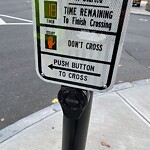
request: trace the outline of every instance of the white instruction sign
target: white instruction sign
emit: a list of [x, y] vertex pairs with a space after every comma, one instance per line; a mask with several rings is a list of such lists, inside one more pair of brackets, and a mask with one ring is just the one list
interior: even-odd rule
[[44, 80], [50, 82], [73, 87], [89, 90], [96, 91], [107, 91], [113, 86], [120, 57], [130, 11], [131, 2], [127, 0], [64, 0], [66, 1], [59, 0], [33, 0], [33, 9], [35, 44], [36, 69], [39, 76]]

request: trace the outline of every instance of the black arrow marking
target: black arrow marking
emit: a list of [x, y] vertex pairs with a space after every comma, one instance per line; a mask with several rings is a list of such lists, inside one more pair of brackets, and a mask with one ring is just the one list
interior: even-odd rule
[[76, 70], [72, 69], [64, 68], [56, 66], [55, 66], [52, 64], [48, 66], [49, 68], [53, 70], [54, 69], [65, 70], [66, 71], [77, 72], [78, 73], [90, 75], [100, 77], [102, 75], [100, 74], [94, 73], [83, 71]]

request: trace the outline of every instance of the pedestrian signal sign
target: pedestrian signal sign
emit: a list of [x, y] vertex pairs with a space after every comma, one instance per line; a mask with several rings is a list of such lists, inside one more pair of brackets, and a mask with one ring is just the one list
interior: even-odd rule
[[115, 83], [115, 79], [120, 58], [128, 22], [129, 18], [130, 11], [131, 5], [131, 0], [33, 0], [33, 15], [34, 21], [33, 21], [35, 36], [35, 44], [36, 70], [40, 78], [48, 82], [55, 83], [72, 87], [89, 90], [96, 91], [107, 91], [111, 89]]

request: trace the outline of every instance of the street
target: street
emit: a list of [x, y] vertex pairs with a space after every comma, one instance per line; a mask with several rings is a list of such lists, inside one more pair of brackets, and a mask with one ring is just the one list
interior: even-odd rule
[[150, 78], [150, 63], [149, 59], [150, 53], [150, 41], [149, 43], [150, 36], [150, 32], [149, 28], [150, 24], [150, 16], [136, 15], [131, 14], [128, 26], [125, 40], [123, 49], [122, 56], [120, 62], [118, 73], [116, 80], [116, 83], [127, 82]]
[[[0, 9], [0, 75], [0, 129], [1, 129], [13, 123], [22, 118], [48, 106], [52, 104], [52, 100], [57, 97], [60, 85], [56, 85], [44, 82], [37, 75], [35, 71], [34, 49], [33, 30], [32, 23], [32, 19], [31, 0], [17, 0], [9, 2], [1, 0]], [[150, 23], [150, 16], [136, 15], [131, 14], [129, 22], [126, 36], [125, 40], [121, 59], [117, 76], [116, 80], [116, 84], [124, 82], [130, 82], [150, 78], [150, 63], [149, 59], [150, 55], [150, 29], [149, 31]]]
[[[50, 105], [52, 99], [56, 98], [58, 90], [60, 86], [47, 83], [43, 82], [37, 75], [35, 71], [34, 49], [33, 32], [33, 28], [31, 23], [32, 21], [31, 2], [22, 0], [23, 1], [17, 0], [9, 3], [5, 1], [1, 1], [0, 8], [0, 18], [7, 23], [11, 23], [13, 24], [0, 25], [0, 64], [1, 62], [0, 69], [0, 112], [0, 129], [5, 127], [28, 115], [37, 111]], [[11, 18], [11, 16], [18, 17], [16, 18]], [[25, 20], [21, 20], [22, 17]], [[9, 17], [3, 15], [8, 15]]]

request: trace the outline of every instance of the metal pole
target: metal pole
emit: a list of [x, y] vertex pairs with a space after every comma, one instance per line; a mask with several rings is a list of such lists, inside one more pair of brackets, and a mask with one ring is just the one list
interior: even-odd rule
[[[64, 101], [64, 99], [62, 103], [60, 96], [64, 95], [59, 93], [58, 98], [60, 102], [64, 113], [63, 120], [63, 133], [62, 146], [62, 150], [85, 150], [86, 141], [87, 137], [88, 128], [91, 109], [93, 96], [93, 92], [87, 91], [86, 92], [83, 90], [72, 88], [67, 88], [66, 92], [67, 91], [69, 90], [68, 94], [69, 94], [69, 96], [68, 100], [67, 97], [66, 95], [65, 100], [67, 99], [67, 104], [68, 103], [72, 103], [73, 104], [67, 106], [76, 106], [76, 109], [79, 104], [77, 101], [76, 96], [76, 95], [80, 95], [84, 93], [85, 95], [85, 97], [80, 96], [82, 97], [77, 96], [79, 101], [81, 100], [81, 101], [84, 106], [79, 110], [68, 109], [66, 113], [66, 107], [63, 107]], [[85, 101], [85, 103], [82, 102], [83, 101]], [[69, 115], [69, 116], [67, 115], [68, 113]], [[80, 99], [81, 98], [83, 99]], [[76, 114], [78, 115], [75, 115]]]

